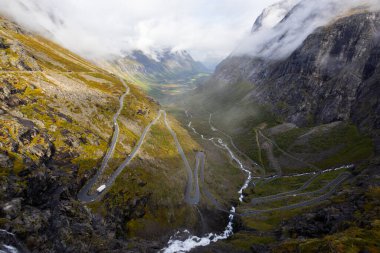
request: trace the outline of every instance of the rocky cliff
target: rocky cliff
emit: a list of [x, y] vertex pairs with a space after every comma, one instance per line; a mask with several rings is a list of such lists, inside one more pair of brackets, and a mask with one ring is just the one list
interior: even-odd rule
[[[363, 98], [363, 93], [369, 86], [373, 85], [374, 80], [379, 80], [377, 74], [379, 70], [379, 58], [377, 57], [380, 44], [378, 33], [380, 26], [380, 13], [362, 13], [343, 18], [326, 27], [320, 28], [308, 37], [301, 46], [285, 60], [273, 63], [266, 69], [247, 78], [258, 86], [257, 90], [250, 94], [251, 98], [264, 103], [268, 102], [274, 105], [276, 113], [286, 116], [286, 120], [302, 125], [309, 124], [328, 123], [333, 121], [354, 119], [358, 125], [372, 129], [376, 129], [379, 115], [379, 102], [368, 98]], [[364, 105], [358, 106], [360, 96], [366, 101], [367, 107], [363, 109]], [[280, 108], [275, 106], [281, 104]], [[359, 119], [357, 115], [362, 115]], [[372, 92], [376, 92], [375, 88]]]
[[283, 120], [295, 123], [301, 126], [325, 123], [341, 120], [352, 120], [363, 129], [371, 130], [378, 129], [379, 113], [379, 104], [376, 84], [379, 80], [379, 48], [380, 12], [373, 12], [363, 11], [349, 14], [323, 27], [317, 29], [309, 35], [297, 49], [284, 59], [270, 60], [262, 57], [244, 56], [231, 56], [218, 66], [213, 81], [223, 88], [237, 86], [242, 80], [251, 83], [251, 87], [245, 99], [270, 106], [276, 114], [281, 116]]

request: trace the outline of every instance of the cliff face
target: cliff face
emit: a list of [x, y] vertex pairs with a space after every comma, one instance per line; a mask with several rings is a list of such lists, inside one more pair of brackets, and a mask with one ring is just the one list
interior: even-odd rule
[[324, 27], [320, 27], [307, 37], [300, 47], [285, 59], [276, 61], [250, 57], [230, 57], [219, 65], [213, 79], [226, 86], [234, 85], [240, 80], [245, 80], [252, 84], [252, 88], [246, 98], [262, 104], [270, 105], [276, 114], [283, 116], [284, 120], [301, 125], [325, 123], [341, 120], [352, 120], [364, 129], [377, 129], [380, 116], [379, 112], [378, 89], [376, 87], [379, 82], [380, 12], [365, 12], [350, 15], [342, 18]]
[[[358, 95], [362, 94], [362, 89], [370, 84], [366, 83], [373, 81], [379, 68], [378, 50], [380, 42], [377, 32], [380, 28], [380, 13], [363, 13], [341, 19], [329, 26], [320, 28], [308, 37], [301, 46], [286, 60], [275, 63], [255, 76], [250, 76], [249, 79], [257, 84], [258, 90], [249, 95], [261, 102], [275, 104], [283, 103], [282, 108], [274, 108], [277, 113], [286, 115], [287, 120], [303, 125], [309, 123], [326, 123], [339, 120], [348, 120], [355, 114], [361, 113], [356, 105]], [[365, 112], [366, 118], [374, 116], [378, 117], [376, 109]], [[370, 127], [374, 128], [374, 122], [368, 122]]]

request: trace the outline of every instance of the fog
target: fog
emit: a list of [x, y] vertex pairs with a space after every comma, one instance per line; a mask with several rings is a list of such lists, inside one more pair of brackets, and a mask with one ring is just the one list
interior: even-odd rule
[[216, 62], [221, 60], [231, 52], [243, 35], [248, 33], [255, 19], [265, 7], [277, 1], [275, 0], [263, 0], [259, 1], [245, 0], [191, 0], [184, 1], [166, 0], [39, 0], [0, 0], [0, 14], [8, 16], [22, 25], [47, 36], [66, 47], [86, 57], [102, 57], [136, 49], [149, 53], [161, 48], [174, 48], [174, 50], [188, 50], [198, 60], [206, 62]]
[[[352, 8], [365, 4], [374, 8], [379, 8], [379, 0], [287, 0], [279, 2], [275, 0], [252, 1], [248, 0], [215, 0], [205, 1], [199, 0], [185, 1], [163, 0], [56, 0], [1, 0], [0, 5], [0, 14], [9, 17], [24, 26], [52, 39], [65, 47], [88, 58], [106, 57], [137, 49], [153, 56], [157, 50], [168, 48], [175, 50], [188, 50], [195, 59], [210, 65], [216, 64], [232, 52], [236, 55], [246, 54], [259, 57], [280, 58], [285, 57], [295, 50], [310, 33], [320, 26], [325, 25]], [[261, 14], [263, 9], [272, 4], [276, 4], [265, 10], [252, 29], [255, 18]], [[283, 19], [291, 9], [292, 14]]]
[[[276, 59], [285, 57], [292, 53], [316, 28], [326, 25], [330, 22], [348, 12], [353, 8], [362, 7], [376, 9], [380, 9], [380, 1], [376, 0], [304, 0], [300, 1], [290, 0], [285, 0], [282, 5], [275, 5], [269, 8], [265, 11], [267, 16], [264, 18], [262, 26], [254, 26], [252, 33], [246, 36], [238, 45], [232, 54], [237, 55], [249, 55], [257, 57], [272, 58]], [[273, 15], [278, 22], [273, 24]], [[284, 16], [290, 11], [290, 15]], [[265, 22], [270, 19], [271, 22]]]

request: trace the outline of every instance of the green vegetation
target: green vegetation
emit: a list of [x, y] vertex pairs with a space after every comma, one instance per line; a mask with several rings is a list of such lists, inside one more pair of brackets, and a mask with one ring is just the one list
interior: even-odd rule
[[228, 241], [228, 243], [232, 245], [235, 249], [246, 250], [250, 250], [251, 246], [255, 244], [268, 244], [276, 242], [274, 237], [266, 236], [257, 236], [240, 232], [231, 237]]
[[253, 195], [249, 195], [249, 198], [253, 198], [257, 197], [268, 196], [297, 189], [303, 185], [311, 176], [300, 176], [300, 177], [278, 178], [275, 179], [268, 182], [261, 180], [255, 184], [258, 186], [251, 190]]
[[[152, 127], [137, 156], [125, 170], [112, 187], [104, 201], [91, 205], [95, 212], [106, 213], [106, 210], [110, 210], [124, 208], [136, 208], [135, 213], [141, 213], [141, 215], [130, 220], [126, 221], [125, 228], [129, 236], [157, 236], [164, 230], [169, 231], [189, 221], [192, 227], [196, 221], [196, 217], [193, 210], [183, 203], [183, 191], [179, 190], [185, 186], [186, 176], [182, 161], [177, 151], [173, 138], [166, 128], [162, 118], [158, 123]], [[178, 126], [174, 119], [170, 119], [171, 125], [176, 132], [189, 158], [194, 157], [193, 149], [198, 149], [197, 144], [190, 139]], [[136, 207], [133, 206], [133, 202], [137, 203]], [[164, 182], [165, 187], [161, 187]]]
[[[99, 167], [113, 133], [112, 119], [119, 106], [119, 99], [126, 89], [117, 77], [99, 68], [76, 55], [40, 37], [21, 32], [17, 29], [8, 29], [6, 24], [0, 28], [6, 39], [13, 46], [5, 51], [7, 61], [0, 63], [1, 71], [13, 71], [0, 74], [2, 88], [6, 87], [7, 95], [12, 103], [6, 106], [8, 112], [0, 116], [1, 129], [0, 134], [0, 151], [10, 157], [12, 168], [0, 168], [1, 181], [13, 173], [18, 174], [24, 169], [28, 159], [38, 165], [46, 158], [42, 152], [52, 156], [53, 161], [58, 160], [61, 164], [58, 169], [66, 175], [75, 175], [75, 185], [79, 185], [84, 175], [88, 175]], [[152, 129], [136, 157], [120, 176], [102, 201], [88, 205], [92, 210], [108, 218], [120, 217], [120, 227], [115, 231], [118, 237], [127, 236], [132, 237], [157, 238], [181, 226], [196, 227], [198, 216], [196, 210], [183, 203], [183, 192], [186, 182], [186, 173], [183, 167], [183, 163], [171, 136], [161, 119]], [[156, 117], [159, 110], [158, 103], [145, 95], [140, 87], [129, 81], [130, 94], [126, 96], [119, 120], [120, 133], [116, 149], [102, 180], [107, 178], [127, 156], [136, 144], [144, 128]], [[200, 146], [174, 118], [168, 115], [171, 126], [176, 133], [191, 164], [195, 161], [195, 150], [202, 150]], [[12, 152], [12, 143], [21, 143], [20, 136], [23, 132], [35, 128], [37, 132], [32, 134], [29, 142], [22, 143], [17, 151]], [[43, 151], [37, 155], [32, 152], [36, 146]], [[31, 120], [29, 124], [17, 119]], [[226, 172], [229, 167], [218, 166]], [[80, 170], [71, 171], [77, 164]], [[181, 87], [167, 87], [176, 89]], [[1, 19], [0, 22], [9, 22]]]
[[326, 135], [318, 136], [310, 140], [310, 145], [315, 152], [327, 149], [336, 146], [338, 142], [344, 146], [338, 153], [327, 159], [318, 165], [322, 167], [333, 166], [334, 164], [353, 163], [366, 159], [373, 155], [374, 147], [373, 142], [370, 137], [362, 134], [358, 130], [355, 126], [349, 125], [345, 125], [340, 127], [334, 128], [331, 132]]
[[[371, 157], [374, 151], [373, 143], [370, 137], [360, 132], [355, 126], [347, 124], [342, 123], [334, 125], [324, 125], [311, 128], [295, 128], [272, 136], [268, 135], [270, 131], [261, 131], [281, 148], [279, 149], [274, 146], [274, 153], [276, 157], [281, 163], [282, 170], [287, 173], [302, 172], [313, 170], [308, 164], [313, 164], [319, 168], [323, 169], [360, 162]], [[305, 161], [300, 163], [300, 160]], [[261, 142], [266, 140], [262, 139]], [[296, 156], [298, 160], [294, 158]]]
[[[260, 149], [258, 143], [262, 145], [265, 141], [264, 137], [256, 139], [259, 130], [269, 137], [283, 149], [291, 155], [298, 157], [305, 162], [296, 161], [285, 154], [274, 145], [274, 154], [279, 161], [285, 174], [298, 172], [315, 171], [306, 163], [312, 163], [324, 169], [352, 163], [359, 163], [363, 160], [370, 158], [373, 153], [373, 145], [371, 139], [362, 133], [354, 126], [346, 124], [339, 124], [328, 126], [295, 128], [270, 137], [268, 129], [279, 124], [281, 121], [269, 113], [265, 113], [265, 109], [261, 109], [262, 117], [256, 118], [251, 121], [246, 117], [244, 121], [223, 122], [223, 116], [229, 119], [228, 115], [233, 114], [234, 110], [224, 110], [219, 107], [217, 113], [213, 111], [212, 124], [232, 136], [236, 145], [256, 161], [269, 168], [269, 163], [265, 153]], [[221, 242], [220, 244], [226, 244], [245, 250], [249, 250], [252, 244], [272, 244], [276, 239], [269, 234], [280, 227], [283, 221], [308, 211], [314, 210], [316, 205], [293, 210], [269, 212], [257, 216], [243, 217], [242, 222], [243, 230], [256, 231], [258, 233], [237, 233], [227, 242]], [[238, 208], [238, 212], [243, 212], [252, 209], [249, 202], [252, 197], [266, 196], [297, 189], [303, 185], [311, 176], [280, 178], [267, 182], [262, 181], [256, 182], [256, 187], [250, 187], [245, 192], [245, 199], [246, 203]], [[208, 122], [210, 112], [203, 112], [191, 111], [192, 116], [191, 121], [196, 130], [207, 137], [220, 135], [227, 142], [227, 137], [219, 133], [211, 131]], [[346, 170], [330, 171], [319, 176], [302, 192], [314, 192], [333, 180]], [[307, 200], [321, 195], [321, 193], [312, 196], [292, 197], [270, 203], [261, 204], [253, 208], [258, 210], [279, 207]], [[173, 108], [174, 113], [180, 118], [185, 127], [189, 120], [185, 117], [184, 112]], [[347, 196], [340, 195], [333, 198], [334, 203], [346, 200]], [[350, 185], [346, 183], [340, 186], [345, 189], [350, 189]], [[308, 252], [306, 244], [300, 252]], [[234, 128], [239, 129], [238, 134], [233, 134]], [[370, 239], [370, 244], [374, 245], [374, 240]], [[213, 107], [207, 104], [206, 108]], [[282, 164], [285, 160], [290, 162]], [[343, 244], [348, 246], [348, 241]], [[233, 124], [239, 122], [237, 126]], [[311, 250], [310, 252], [319, 252]], [[286, 252], [294, 252], [290, 250]]]
[[[306, 128], [295, 128], [290, 130], [285, 132], [286, 133], [279, 134], [274, 137], [274, 140], [279, 147], [285, 150], [288, 150], [289, 147], [301, 136], [305, 134], [310, 130]], [[302, 148], [304, 147], [300, 148], [298, 149], [300, 150], [304, 149]]]
[[13, 37], [20, 41], [27, 50], [33, 52], [37, 50], [40, 54], [36, 56], [38, 62], [45, 68], [50, 70], [61, 71], [66, 71], [89, 72], [93, 70], [87, 67], [89, 66], [84, 66], [84, 64], [74, 60], [70, 55], [66, 55], [62, 54], [60, 50], [55, 50], [58, 46], [52, 47], [45, 44], [43, 39], [18, 33], [10, 33]]

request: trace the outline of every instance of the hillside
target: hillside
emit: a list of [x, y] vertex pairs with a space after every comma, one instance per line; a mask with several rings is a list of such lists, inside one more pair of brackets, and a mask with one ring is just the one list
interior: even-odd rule
[[[184, 163], [172, 133], [176, 134], [179, 145], [192, 166], [198, 151], [203, 150], [174, 117], [163, 115], [157, 102], [143, 94], [140, 88], [96, 66], [84, 59], [53, 43], [22, 28], [2, 17], [0, 23], [0, 202], [2, 207], [0, 213], [0, 242], [15, 247], [21, 252], [69, 252], [103, 252], [108, 250], [140, 252], [148, 248], [162, 247], [179, 226], [194, 230], [200, 229], [196, 217], [199, 210], [206, 210], [210, 216], [210, 229], [218, 229], [222, 226], [216, 222], [226, 215], [214, 216], [215, 212], [203, 200], [198, 209], [186, 204], [184, 190], [188, 179]], [[223, 153], [215, 151], [215, 156], [208, 159], [208, 175], [223, 181], [229, 171], [224, 169], [233, 167], [227, 162], [220, 162]], [[88, 202], [77, 194], [95, 177], [96, 182], [86, 194], [95, 194], [97, 198]], [[228, 187], [234, 188], [240, 177], [236, 180], [213, 186], [212, 192], [222, 192]], [[95, 189], [112, 179], [103, 193], [98, 195]], [[221, 202], [228, 202], [233, 196], [224, 193]], [[116, 174], [116, 168], [121, 168], [120, 174]]]

